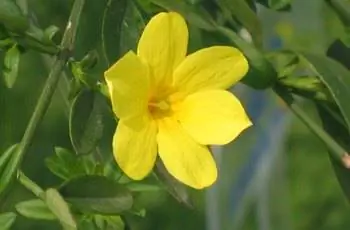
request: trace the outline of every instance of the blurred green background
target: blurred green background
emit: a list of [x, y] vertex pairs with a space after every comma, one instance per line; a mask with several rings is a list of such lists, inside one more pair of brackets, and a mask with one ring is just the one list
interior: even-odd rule
[[[220, 180], [217, 185], [208, 191], [190, 191], [195, 205], [194, 211], [184, 207], [167, 194], [162, 192], [155, 192], [144, 195], [143, 200], [149, 209], [145, 218], [134, 218], [130, 220], [132, 229], [141, 230], [200, 230], [204, 229], [215, 230], [215, 220], [219, 222], [220, 229], [263, 229], [291, 229], [306, 230], [311, 229], [330, 230], [345, 230], [350, 224], [350, 210], [336, 180], [323, 144], [315, 137], [268, 92], [264, 92], [264, 100], [258, 116], [254, 120], [255, 126], [246, 132], [237, 141], [220, 150]], [[328, 31], [330, 20], [327, 16], [320, 0], [294, 0], [291, 13], [278, 13], [262, 8], [259, 15], [263, 23], [265, 47], [269, 49], [288, 47], [324, 52], [332, 40], [335, 32]], [[31, 51], [24, 54], [21, 59], [19, 76], [13, 88], [8, 90], [0, 79], [0, 152], [4, 151], [11, 145], [20, 141], [50, 67], [50, 60], [35, 52]], [[58, 178], [51, 174], [45, 166], [43, 159], [53, 153], [53, 146], [61, 146], [71, 149], [68, 133], [68, 126], [66, 100], [66, 82], [61, 82], [45, 119], [38, 131], [35, 141], [24, 161], [23, 171], [36, 182], [44, 187], [57, 185]], [[247, 162], [252, 150], [252, 145], [258, 144], [257, 139], [269, 134], [277, 138], [267, 145], [271, 148], [278, 144], [276, 158], [271, 160], [266, 178], [259, 178], [252, 181], [253, 187], [248, 188], [238, 202], [231, 192], [240, 172]], [[54, 24], [63, 30], [72, 4], [72, 0], [27, 0], [30, 13], [36, 15], [38, 23], [42, 28]], [[100, 35], [99, 30], [94, 30], [99, 22], [102, 8], [97, 0], [88, 0], [88, 11], [83, 15], [82, 27], [78, 35], [76, 58], [81, 58], [89, 49], [100, 48], [100, 43], [96, 40]], [[33, 196], [17, 184], [10, 195], [0, 203], [0, 212], [12, 210], [15, 203]], [[55, 223], [19, 218], [13, 229], [45, 229], [52, 230], [61, 228]], [[107, 127], [102, 145], [103, 155], [108, 159], [111, 154], [110, 142], [115, 126], [113, 119], [106, 118]], [[246, 106], [249, 107], [259, 95], [239, 85], [235, 90]], [[274, 131], [269, 129], [273, 126], [271, 111], [277, 111], [277, 116], [285, 116], [282, 122], [284, 126]], [[194, 37], [191, 41], [191, 50], [199, 48]], [[305, 108], [313, 114], [313, 107], [305, 103]], [[240, 204], [235, 208], [236, 212], [232, 213], [232, 204]], [[259, 127], [266, 132], [258, 133]], [[258, 203], [266, 201], [264, 205]], [[88, 37], [85, 31], [89, 31]]]

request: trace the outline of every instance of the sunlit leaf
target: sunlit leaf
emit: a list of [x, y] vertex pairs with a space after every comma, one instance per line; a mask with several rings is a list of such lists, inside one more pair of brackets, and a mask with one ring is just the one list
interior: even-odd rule
[[0, 216], [0, 223], [1, 229], [5, 230], [9, 230], [14, 223], [16, 219], [17, 215], [15, 213], [11, 212], [6, 212], [8, 213], [1, 213]]
[[133, 203], [133, 198], [129, 190], [124, 186], [120, 185], [114, 181], [102, 176], [86, 176], [77, 178], [70, 181], [61, 187], [60, 191], [70, 204], [84, 213], [99, 214], [118, 214], [131, 208]]
[[55, 154], [49, 157], [45, 161], [46, 165], [52, 173], [61, 178], [67, 180], [72, 178], [89, 174], [93, 174], [95, 169], [94, 162], [91, 156], [79, 156], [72, 152], [66, 149], [59, 147], [55, 147]]
[[109, 216], [95, 215], [94, 217], [94, 221], [96, 225], [99, 229], [107, 229], [120, 230], [124, 230], [125, 228], [124, 222], [123, 221], [120, 216]]
[[48, 207], [45, 202], [39, 199], [34, 199], [32, 200], [24, 201], [17, 203], [15, 207], [17, 212], [23, 216], [28, 217], [26, 218], [45, 220], [53, 220], [57, 219], [56, 217]]
[[64, 230], [77, 230], [77, 226], [75, 221], [72, 215], [68, 205], [62, 197], [58, 192], [57, 190], [50, 188], [52, 189], [48, 189], [45, 193], [45, 201], [47, 205], [47, 206], [57, 218], [60, 222]]

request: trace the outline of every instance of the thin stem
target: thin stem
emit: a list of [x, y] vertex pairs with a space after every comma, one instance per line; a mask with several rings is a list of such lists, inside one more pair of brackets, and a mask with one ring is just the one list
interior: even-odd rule
[[18, 174], [18, 181], [26, 188], [30, 191], [36, 196], [42, 199], [44, 199], [44, 190], [42, 188], [29, 178], [21, 171], [19, 171]]
[[349, 168], [349, 156], [346, 150], [339, 145], [332, 137], [311, 118], [304, 111], [304, 110], [297, 105], [291, 95], [285, 90], [281, 87], [275, 87], [274, 90], [279, 97], [284, 100], [287, 105], [296, 116], [321, 140], [326, 144], [329, 150], [333, 157], [341, 163], [347, 168]]
[[42, 92], [38, 100], [35, 108], [26, 129], [22, 139], [20, 143], [16, 152], [11, 160], [11, 164], [15, 167], [8, 167], [4, 174], [13, 176], [7, 178], [12, 178], [14, 177], [23, 157], [32, 143], [35, 133], [47, 110], [51, 101], [53, 95], [55, 91], [59, 78], [64, 67], [68, 60], [70, 53], [73, 49], [75, 38], [77, 28], [79, 23], [79, 19], [85, 2], [85, 0], [75, 0], [71, 13], [70, 17], [65, 30], [61, 44], [61, 50], [57, 56], [55, 60], [52, 68], [46, 81]]

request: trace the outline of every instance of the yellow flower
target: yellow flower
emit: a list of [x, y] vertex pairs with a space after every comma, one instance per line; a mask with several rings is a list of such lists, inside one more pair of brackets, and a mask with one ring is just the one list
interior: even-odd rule
[[205, 48], [187, 56], [188, 30], [185, 20], [178, 13], [170, 13], [160, 13], [152, 18], [146, 27], [138, 44], [137, 55], [130, 51], [104, 73], [111, 98], [114, 113], [120, 119], [113, 139], [113, 150], [116, 161], [122, 170], [131, 178], [137, 180], [144, 178], [153, 168], [158, 153], [160, 158], [171, 175], [185, 184], [198, 189], [209, 186], [214, 183], [217, 177], [217, 168], [207, 145], [225, 145], [234, 139], [245, 129], [252, 125], [238, 99], [225, 89], [237, 82], [248, 72], [248, 65], [247, 61], [241, 52], [233, 47], [223, 46], [216, 46]]

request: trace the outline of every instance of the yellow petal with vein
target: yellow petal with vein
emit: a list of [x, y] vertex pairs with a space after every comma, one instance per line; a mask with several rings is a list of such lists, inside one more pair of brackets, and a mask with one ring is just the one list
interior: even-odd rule
[[130, 51], [112, 66], [105, 72], [105, 80], [106, 80], [111, 100], [114, 113], [121, 119], [126, 119], [131, 118], [140, 114], [144, 113], [147, 108], [149, 89], [149, 79], [147, 66], [145, 66], [139, 58], [131, 51]]
[[224, 46], [214, 46], [212, 47], [202, 49], [186, 57], [186, 58], [177, 68], [174, 73], [174, 86], [180, 91], [187, 93], [195, 92], [199, 90], [208, 89], [226, 89], [243, 78], [243, 76], [248, 72], [248, 63], [246, 59], [240, 51], [232, 47]]
[[157, 137], [159, 155], [169, 173], [178, 180], [187, 185], [197, 189], [201, 189], [210, 186], [216, 181], [217, 175], [217, 171], [215, 163], [211, 154], [206, 146], [196, 143], [186, 132], [177, 121], [171, 118], [165, 118], [159, 121], [158, 120], [159, 131]]
[[176, 115], [184, 129], [198, 142], [204, 145], [221, 145], [226, 144], [233, 140], [245, 129], [252, 125], [252, 124], [243, 107], [237, 98], [229, 92], [224, 90], [205, 90], [190, 95], [180, 104]]
[[146, 26], [140, 39], [138, 46], [138, 55], [146, 61], [149, 65], [151, 67], [153, 79], [155, 85], [169, 85], [172, 81], [172, 74], [174, 70], [185, 57], [187, 51], [188, 37], [188, 31], [186, 23], [182, 16], [174, 12], [166, 13], [162, 12], [153, 17]]

